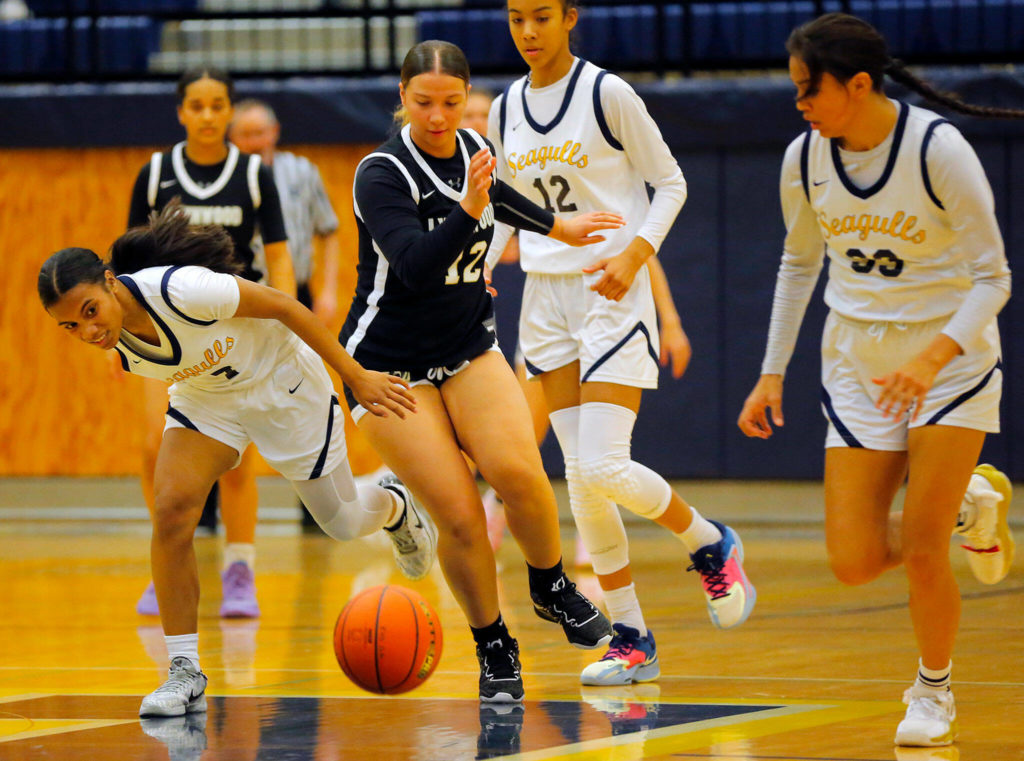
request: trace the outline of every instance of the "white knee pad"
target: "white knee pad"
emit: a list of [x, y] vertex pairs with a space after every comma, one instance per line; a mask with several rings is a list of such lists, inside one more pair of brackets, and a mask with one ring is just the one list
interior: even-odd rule
[[346, 461], [330, 474], [320, 478], [306, 481], [292, 482], [294, 488], [305, 505], [318, 524], [328, 535], [337, 540], [346, 541], [371, 534], [383, 527], [392, 509], [393, 503], [390, 492], [382, 487], [374, 485], [357, 489], [350, 469]]
[[630, 447], [632, 429], [637, 416], [627, 408], [607, 403], [586, 403], [581, 407], [579, 445], [579, 466], [580, 476], [588, 487], [639, 515], [652, 520], [661, 516], [667, 508], [671, 499], [671, 488], [664, 478], [642, 465], [631, 460]]
[[594, 572], [599, 575], [608, 575], [620, 570], [629, 564], [627, 535], [617, 506], [611, 501], [589, 489], [580, 477], [577, 458], [565, 458], [567, 484], [573, 517], [584, 544], [590, 554]]

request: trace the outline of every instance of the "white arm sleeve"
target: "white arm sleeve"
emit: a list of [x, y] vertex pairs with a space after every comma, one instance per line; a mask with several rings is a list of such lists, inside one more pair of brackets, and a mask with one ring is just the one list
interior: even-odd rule
[[500, 129], [500, 110], [504, 95], [500, 94], [492, 102], [488, 117], [487, 140], [493, 144], [497, 161], [496, 171], [498, 179], [508, 184], [512, 184], [512, 179], [508, 170], [504, 153], [502, 135]]
[[650, 243], [657, 253], [687, 197], [687, 186], [684, 176], [664, 140], [661, 133], [642, 100], [625, 81], [615, 75], [608, 74], [602, 80], [600, 90], [601, 104], [611, 133], [622, 145], [628, 158], [648, 184], [655, 189], [649, 212], [637, 234]]
[[509, 241], [515, 233], [515, 228], [495, 220], [493, 237], [485, 259], [486, 265], [493, 271], [506, 247]]
[[993, 194], [977, 155], [964, 137], [951, 125], [940, 125], [933, 134], [926, 157], [928, 173], [933, 190], [950, 217], [956, 236], [956, 246], [968, 257], [972, 286], [963, 302], [942, 331], [963, 348], [969, 346], [1000, 311], [1010, 296], [1011, 277], [995, 215]]
[[781, 263], [778, 271], [773, 301], [766, 351], [761, 370], [762, 374], [784, 374], [793, 352], [803, 318], [824, 262], [825, 244], [819, 231], [814, 213], [805, 196], [800, 169], [800, 153], [804, 138], [802, 135], [790, 144], [784, 157], [780, 182], [780, 195], [784, 220], [787, 231]]
[[[504, 94], [498, 96], [493, 100], [488, 117], [488, 130], [487, 137], [494, 147], [497, 163], [496, 171], [498, 179], [512, 187], [512, 179], [507, 167], [500, 128], [500, 109]], [[516, 230], [510, 226], [495, 220], [493, 237], [485, 260], [486, 264], [492, 271], [497, 264], [504, 250]]]
[[174, 271], [167, 283], [167, 296], [174, 308], [188, 318], [201, 321], [213, 321], [231, 318], [237, 310], [240, 298], [239, 286], [234, 275], [217, 273], [203, 267], [193, 266], [186, 266]]

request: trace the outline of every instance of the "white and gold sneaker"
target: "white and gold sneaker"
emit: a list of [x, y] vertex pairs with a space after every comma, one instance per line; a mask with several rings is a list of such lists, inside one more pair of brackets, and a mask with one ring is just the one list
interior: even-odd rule
[[963, 501], [975, 507], [976, 518], [969, 526], [958, 526], [954, 531], [965, 540], [962, 546], [967, 553], [968, 564], [976, 578], [984, 584], [996, 584], [1005, 578], [1009, 572], [1015, 551], [1015, 543], [1008, 524], [1008, 511], [1012, 495], [1012, 487], [1008, 478], [991, 464], [976, 466]]
[[895, 738], [896, 746], [942, 746], [951, 745], [957, 737], [957, 728], [955, 703], [951, 690], [933, 690], [916, 684], [904, 691], [903, 702], [908, 706], [905, 717], [898, 726]]

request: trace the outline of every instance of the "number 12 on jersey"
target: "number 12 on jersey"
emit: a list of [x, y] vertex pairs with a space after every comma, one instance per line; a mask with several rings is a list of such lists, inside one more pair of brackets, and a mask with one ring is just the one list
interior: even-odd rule
[[467, 252], [463, 250], [449, 267], [445, 279], [445, 285], [456, 285], [460, 283], [472, 283], [480, 280], [482, 273], [481, 259], [487, 251], [489, 245], [487, 241], [478, 241], [468, 251], [469, 259], [460, 273], [459, 266]]

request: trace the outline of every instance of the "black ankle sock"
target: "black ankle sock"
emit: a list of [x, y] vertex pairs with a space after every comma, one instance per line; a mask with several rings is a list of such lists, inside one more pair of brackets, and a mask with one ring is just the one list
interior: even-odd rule
[[512, 638], [506, 626], [502, 616], [499, 614], [498, 618], [492, 624], [480, 628], [470, 627], [475, 643], [482, 647], [488, 647], [496, 641], [500, 641], [503, 645], [506, 643], [511, 642]]
[[527, 563], [530, 593], [545, 599], [551, 598], [555, 592], [563, 587], [559, 582], [565, 577], [561, 558], [555, 565], [547, 569], [535, 568]]

